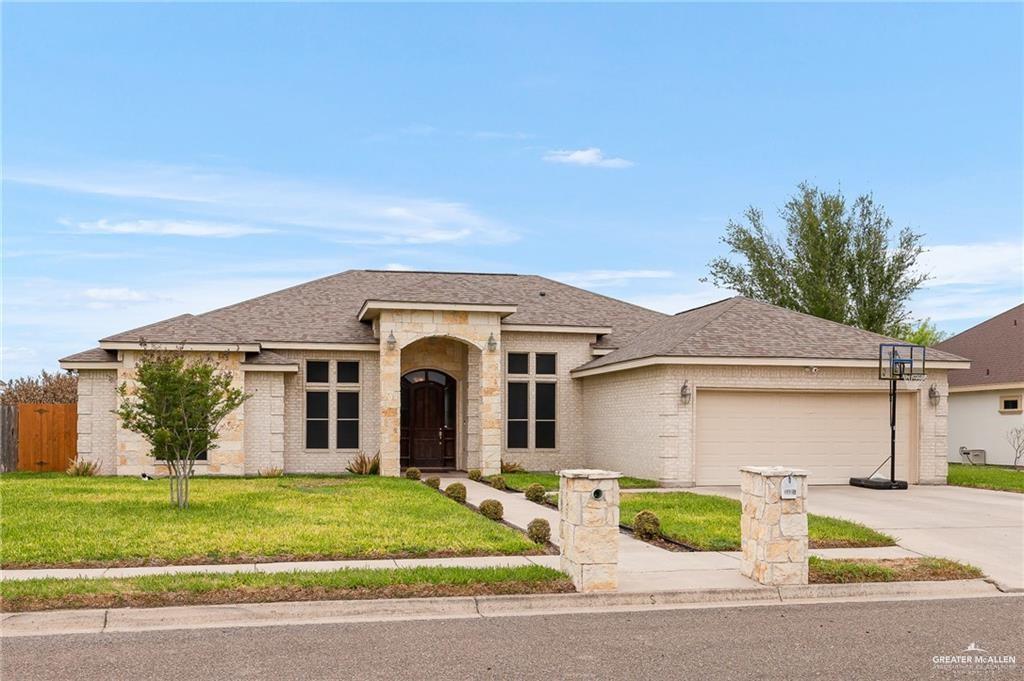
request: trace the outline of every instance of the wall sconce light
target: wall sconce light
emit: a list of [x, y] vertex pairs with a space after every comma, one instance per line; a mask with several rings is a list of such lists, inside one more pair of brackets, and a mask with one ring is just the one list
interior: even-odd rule
[[389, 350], [395, 350], [397, 343], [397, 341], [392, 330], [390, 331], [386, 341], [387, 346]]
[[939, 404], [941, 396], [936, 386], [933, 384], [929, 387], [928, 394], [929, 400], [932, 405], [936, 406]]
[[680, 392], [680, 397], [684, 406], [690, 403], [692, 396], [691, 390], [688, 384], [688, 380], [684, 380]]
[[489, 337], [487, 343], [487, 347], [489, 351], [493, 352], [497, 349], [498, 343], [492, 331]]

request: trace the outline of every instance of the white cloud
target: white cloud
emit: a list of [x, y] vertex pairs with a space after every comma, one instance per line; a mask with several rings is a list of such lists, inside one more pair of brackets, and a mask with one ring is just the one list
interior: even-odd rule
[[546, 153], [542, 159], [548, 162], [584, 166], [588, 166], [608, 168], [625, 168], [633, 166], [634, 162], [622, 158], [606, 157], [600, 148], [591, 147], [586, 149], [568, 150], [553, 150]]
[[653, 294], [641, 294], [629, 297], [629, 301], [641, 306], [668, 314], [673, 314], [718, 301], [734, 296], [736, 292], [709, 287], [693, 291]]
[[390, 271], [412, 271], [414, 268], [410, 266], [399, 263], [388, 263], [384, 269]]
[[957, 284], [981, 285], [1020, 282], [1024, 274], [1024, 244], [1009, 242], [978, 243], [955, 245], [940, 245], [929, 247], [920, 257], [920, 271], [930, 272], [933, 278], [925, 283], [924, 287], [934, 287]]
[[248, 235], [269, 233], [275, 230], [242, 225], [186, 220], [148, 220], [144, 219], [112, 222], [105, 219], [95, 221], [76, 224], [77, 230], [88, 233], [109, 234], [136, 234], [170, 236], [227, 238], [239, 237]]
[[675, 276], [673, 272], [664, 270], [589, 270], [585, 271], [556, 273], [549, 276], [553, 279], [576, 286], [585, 287], [620, 286], [634, 280], [667, 279]]
[[[136, 165], [102, 169], [47, 171], [8, 170], [5, 180], [71, 192], [168, 203], [175, 210], [184, 209], [203, 218], [194, 220], [150, 220], [86, 223], [91, 227], [103, 229], [173, 229], [194, 235], [227, 237], [239, 235], [239, 230], [302, 230], [341, 234], [346, 242], [380, 245], [450, 242], [505, 243], [518, 238], [512, 230], [484, 217], [463, 202], [356, 192], [331, 182], [307, 182], [243, 171], [220, 171], [189, 167]], [[154, 211], [148, 202], [144, 210]]]
[[89, 288], [84, 291], [84, 297], [90, 300], [108, 302], [139, 302], [149, 300], [150, 296], [139, 291], [127, 288], [114, 287], [112, 288]]

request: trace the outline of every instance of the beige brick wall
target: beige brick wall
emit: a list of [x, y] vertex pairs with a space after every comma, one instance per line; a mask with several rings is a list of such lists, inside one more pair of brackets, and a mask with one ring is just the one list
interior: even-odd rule
[[78, 370], [77, 435], [77, 455], [79, 459], [99, 462], [101, 475], [117, 475], [116, 439], [117, 423], [116, 417], [112, 412], [117, 406], [117, 370]]
[[556, 353], [556, 449], [538, 449], [534, 447], [534, 396], [532, 385], [529, 392], [530, 400], [529, 447], [525, 449], [508, 449], [503, 426], [502, 461], [519, 463], [529, 470], [548, 471], [582, 467], [587, 459], [584, 438], [584, 390], [581, 382], [572, 379], [570, 371], [593, 359], [591, 344], [597, 338], [593, 335], [560, 333], [506, 332], [502, 334], [503, 351], [502, 356], [504, 381], [550, 381], [551, 376], [534, 376], [534, 361], [531, 356], [531, 376], [507, 376], [507, 354], [511, 352]]
[[[378, 453], [379, 421], [379, 358], [377, 352], [296, 350], [275, 350], [274, 352], [299, 362], [299, 372], [286, 374], [284, 379], [284, 470], [289, 473], [343, 473], [350, 461], [361, 453], [371, 457]], [[334, 418], [337, 412], [336, 389], [329, 392], [329, 412], [330, 418], [328, 449], [305, 449], [305, 360], [329, 361], [332, 380], [336, 379], [337, 360], [360, 361], [360, 415], [359, 450], [336, 449], [336, 430]]]
[[245, 414], [244, 445], [246, 475], [256, 475], [265, 470], [284, 468], [284, 434], [285, 430], [284, 417], [284, 376], [289, 374], [278, 372], [257, 372], [247, 371], [245, 375], [245, 390], [250, 396], [243, 407]]
[[[695, 479], [695, 410], [701, 388], [730, 388], [764, 390], [887, 391], [887, 385], [878, 380], [876, 368], [820, 368], [813, 374], [802, 367], [678, 365], [664, 365], [595, 376], [580, 379], [584, 386], [587, 465], [619, 470], [625, 474], [656, 478], [666, 485], [691, 486]], [[922, 484], [944, 484], [946, 472], [946, 445], [948, 405], [944, 397], [937, 407], [932, 406], [927, 396], [929, 386], [934, 384], [942, 395], [948, 394], [945, 370], [931, 370], [916, 401], [918, 433], [917, 442], [918, 482]], [[684, 380], [688, 381], [694, 397], [687, 406], [682, 403], [679, 392]]]

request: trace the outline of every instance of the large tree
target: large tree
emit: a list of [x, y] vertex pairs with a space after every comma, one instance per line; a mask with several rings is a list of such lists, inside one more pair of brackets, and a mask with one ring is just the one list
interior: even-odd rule
[[781, 243], [766, 225], [763, 213], [752, 206], [745, 212], [745, 223], [729, 222], [722, 240], [734, 254], [743, 258], [738, 262], [720, 256], [709, 263], [709, 279], [719, 287], [731, 289], [745, 296], [886, 335], [897, 335], [908, 328], [907, 300], [928, 277], [916, 270], [922, 235], [905, 228], [894, 234], [891, 220], [870, 194], [860, 196], [849, 205], [841, 191], [827, 192], [804, 182], [779, 213], [785, 224], [785, 240]]
[[77, 401], [77, 377], [69, 373], [50, 373], [43, 369], [38, 377], [34, 376], [16, 378], [5, 384], [0, 389], [0, 403], [5, 404], [34, 403], [73, 403]]
[[186, 359], [180, 354], [159, 354], [146, 355], [136, 367], [135, 385], [122, 383], [118, 388], [121, 401], [116, 411], [125, 428], [141, 434], [152, 447], [152, 456], [167, 464], [170, 474], [170, 502], [181, 510], [189, 507], [190, 482], [197, 456], [215, 449], [219, 436], [219, 426], [225, 417], [243, 404], [248, 397], [242, 390], [232, 386], [232, 375], [201, 359]]

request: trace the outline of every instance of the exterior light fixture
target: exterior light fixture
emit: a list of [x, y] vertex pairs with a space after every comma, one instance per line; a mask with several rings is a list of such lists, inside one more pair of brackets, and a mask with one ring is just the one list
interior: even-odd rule
[[929, 388], [928, 392], [929, 402], [934, 406], [938, 405], [941, 397], [939, 391], [933, 383]]
[[680, 392], [680, 397], [684, 405], [690, 403], [692, 396], [691, 390], [688, 383], [688, 380], [684, 380]]
[[389, 350], [395, 350], [397, 343], [397, 341], [392, 330], [389, 334], [386, 340], [387, 346]]
[[494, 352], [497, 348], [498, 343], [492, 331], [489, 337], [487, 343], [487, 347], [489, 351]]

